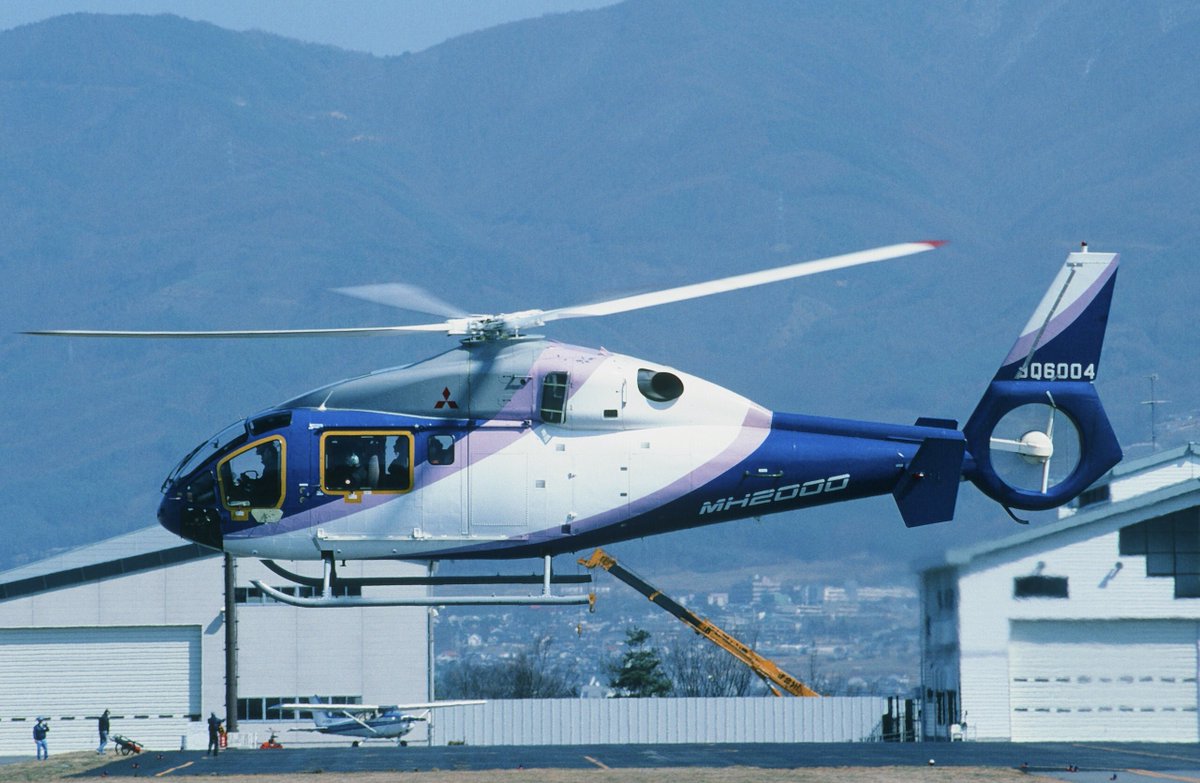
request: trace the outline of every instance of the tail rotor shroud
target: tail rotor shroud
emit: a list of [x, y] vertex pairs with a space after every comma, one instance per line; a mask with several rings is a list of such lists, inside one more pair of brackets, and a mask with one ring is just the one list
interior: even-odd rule
[[1080, 252], [1071, 253], [990, 384], [963, 430], [973, 462], [965, 475], [986, 494], [1009, 508], [1044, 511], [1073, 499], [1115, 465], [1123, 454], [1093, 385], [1097, 374], [1119, 259], [1116, 254], [1089, 252], [1085, 244]]

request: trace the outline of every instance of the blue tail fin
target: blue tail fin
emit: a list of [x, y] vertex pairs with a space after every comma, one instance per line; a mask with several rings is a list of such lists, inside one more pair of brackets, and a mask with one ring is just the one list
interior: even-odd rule
[[1072, 252], [1008, 355], [963, 430], [974, 466], [966, 474], [983, 492], [1007, 507], [1034, 510], [1053, 508], [1071, 500], [1121, 460], [1122, 452], [1094, 388], [1118, 265], [1117, 254], [1087, 252], [1086, 244], [1081, 252]]

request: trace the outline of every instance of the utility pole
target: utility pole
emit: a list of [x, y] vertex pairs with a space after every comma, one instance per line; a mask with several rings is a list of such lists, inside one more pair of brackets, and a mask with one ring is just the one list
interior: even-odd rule
[[[432, 606], [426, 610], [427, 634], [427, 699], [430, 703], [436, 700], [435, 685], [436, 681], [435, 666], [435, 642], [434, 637], [435, 619], [438, 615], [437, 608]], [[434, 724], [431, 719], [427, 724], [427, 743], [430, 748], [434, 746]], [[428, 575], [432, 581], [437, 569], [437, 561], [430, 561], [428, 565]], [[431, 597], [433, 590], [433, 585], [426, 585], [426, 594]]]
[[236, 561], [232, 554], [225, 553], [224, 558], [225, 596], [225, 656], [226, 680], [225, 684], [226, 718], [226, 730], [232, 733], [238, 731], [237, 642], [236, 593]]
[[1170, 401], [1157, 399], [1155, 393], [1155, 383], [1158, 378], [1158, 374], [1151, 374], [1148, 376], [1150, 383], [1150, 399], [1141, 402], [1142, 405], [1147, 405], [1150, 407], [1151, 419], [1151, 439], [1152, 451], [1156, 452], [1158, 450], [1156, 421], [1156, 412], [1157, 406]]

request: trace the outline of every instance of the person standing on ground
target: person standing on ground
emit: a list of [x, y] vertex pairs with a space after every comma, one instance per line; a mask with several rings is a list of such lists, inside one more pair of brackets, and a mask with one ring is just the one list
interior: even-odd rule
[[214, 757], [218, 755], [219, 749], [220, 732], [222, 721], [212, 711], [208, 720], [209, 740], [208, 750], [206, 754], [211, 753]]
[[48, 748], [46, 739], [49, 729], [48, 723], [44, 717], [39, 716], [33, 730], [33, 738], [35, 742], [37, 757], [38, 761], [48, 759]]
[[97, 754], [103, 755], [107, 746], [110, 727], [109, 709], [105, 709], [98, 719], [99, 742], [99, 746], [97, 750]]

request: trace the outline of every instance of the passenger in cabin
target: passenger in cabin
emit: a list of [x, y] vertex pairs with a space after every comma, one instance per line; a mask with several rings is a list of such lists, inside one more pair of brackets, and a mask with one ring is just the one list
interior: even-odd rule
[[404, 437], [396, 437], [393, 445], [394, 457], [388, 466], [383, 488], [387, 489], [400, 490], [409, 489], [410, 473], [408, 439]]
[[348, 455], [343, 463], [332, 470], [331, 475], [327, 477], [327, 486], [333, 490], [343, 490], [356, 491], [365, 487], [366, 471], [358, 454], [353, 452]]
[[454, 443], [451, 439], [446, 436], [436, 435], [429, 436], [427, 447], [427, 459], [430, 465], [444, 465], [453, 463], [453, 454], [446, 442]]

